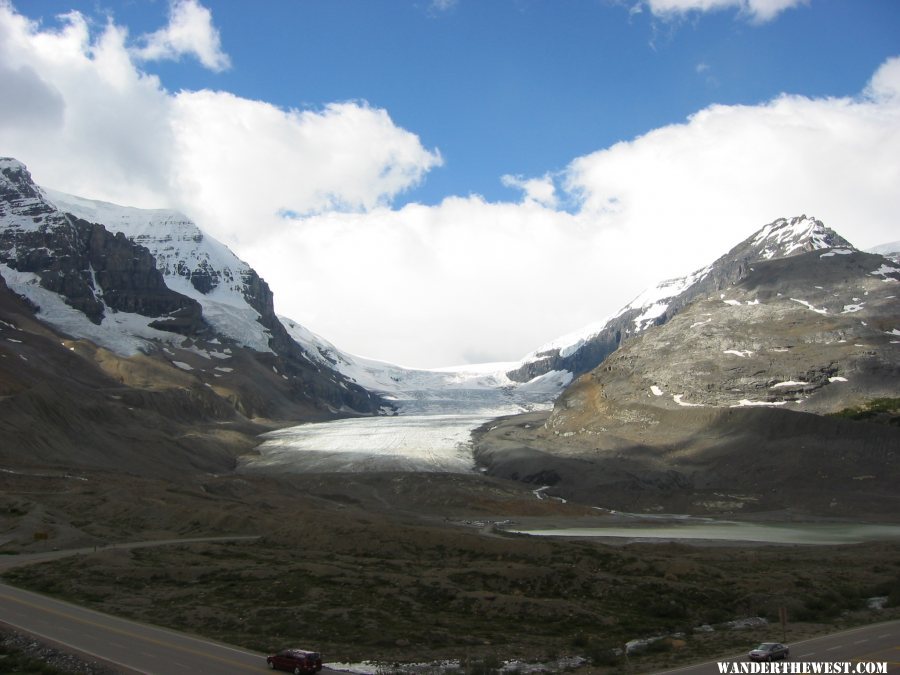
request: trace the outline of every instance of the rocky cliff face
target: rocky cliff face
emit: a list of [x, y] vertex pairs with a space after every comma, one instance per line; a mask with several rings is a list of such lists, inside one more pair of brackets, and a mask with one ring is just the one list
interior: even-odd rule
[[[244, 416], [300, 419], [344, 413], [376, 413], [385, 405], [385, 401], [312, 358], [290, 337], [274, 312], [272, 291], [258, 274], [221, 244], [203, 233], [192, 221], [174, 211], [135, 209], [66, 195], [37, 187], [20, 161], [0, 158], [0, 273], [13, 291], [28, 298], [37, 309], [39, 318], [72, 337], [83, 338], [122, 357], [150, 356], [178, 374], [173, 383], [188, 373], [196, 385], [210, 387]], [[131, 369], [118, 363], [116, 376], [130, 382]]]
[[101, 224], [108, 229], [149, 250], [166, 285], [173, 290], [198, 302], [202, 307], [204, 316], [213, 329], [237, 340], [245, 346], [261, 352], [271, 351], [272, 330], [281, 333], [279, 343], [283, 349], [287, 346], [273, 311], [273, 295], [268, 286], [251, 267], [234, 255], [227, 247], [204, 233], [190, 220], [178, 212], [164, 209], [141, 209], [81, 198], [51, 190], [41, 190], [41, 194], [57, 209], [89, 222]]
[[554, 370], [570, 371], [576, 377], [594, 368], [629, 339], [641, 334], [649, 328], [666, 323], [695, 299], [728, 287], [747, 277], [753, 264], [760, 261], [790, 257], [810, 251], [833, 247], [850, 247], [849, 242], [817, 220], [806, 215], [789, 219], [779, 219], [767, 225], [711, 264], [685, 277], [668, 280], [646, 291], [597, 329], [585, 331], [580, 335], [558, 341], [538, 350], [524, 360], [519, 368], [507, 374], [513, 380], [524, 381]]
[[0, 232], [0, 262], [19, 272], [34, 274], [42, 287], [63, 297], [68, 305], [81, 312], [93, 323], [100, 325], [108, 312], [129, 312], [156, 319], [152, 324], [157, 329], [196, 334], [205, 328], [198, 303], [169, 289], [157, 269], [153, 257], [147, 249], [131, 242], [123, 235], [113, 235], [102, 226], [63, 214], [45, 201], [24, 166], [17, 162], [3, 159], [0, 163], [0, 216], [7, 224]]

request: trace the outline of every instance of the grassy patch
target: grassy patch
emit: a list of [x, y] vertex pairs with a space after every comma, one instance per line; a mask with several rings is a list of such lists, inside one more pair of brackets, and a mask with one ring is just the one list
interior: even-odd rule
[[851, 407], [835, 413], [834, 416], [860, 421], [867, 421], [900, 426], [900, 398], [877, 398], [857, 406]]

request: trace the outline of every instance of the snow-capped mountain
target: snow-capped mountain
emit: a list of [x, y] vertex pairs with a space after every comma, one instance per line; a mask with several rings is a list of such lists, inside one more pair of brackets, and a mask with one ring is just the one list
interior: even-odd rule
[[385, 407], [385, 401], [309, 355], [288, 334], [274, 312], [271, 291], [258, 274], [184, 216], [173, 211], [137, 209], [70, 196], [36, 186], [24, 165], [13, 158], [0, 158], [0, 273], [10, 290], [30, 300], [38, 318], [68, 336], [85, 339], [124, 358], [147, 355], [195, 378], [197, 383], [214, 389], [246, 415], [271, 417], [286, 413], [298, 404], [304, 411], [374, 413]]
[[148, 249], [155, 260], [168, 288], [196, 301], [201, 305], [204, 319], [217, 331], [230, 336], [244, 346], [260, 352], [271, 352], [272, 332], [259, 322], [266, 307], [258, 307], [265, 302], [258, 294], [259, 279], [255, 272], [222, 243], [205, 234], [187, 216], [171, 210], [133, 208], [82, 198], [42, 187], [41, 192], [59, 210], [89, 222], [103, 224], [111, 233], [121, 232], [131, 241]]
[[900, 263], [900, 241], [893, 242], [887, 243], [868, 249], [867, 252], [881, 255], [895, 262]]
[[[726, 289], [750, 275], [755, 263], [786, 258], [826, 248], [838, 254], [856, 251], [848, 242], [813, 217], [775, 220], [710, 265], [682, 278], [667, 280], [641, 294], [614, 316], [546, 344], [521, 361], [431, 370], [411, 369], [348, 354], [291, 319], [274, 315], [271, 290], [252, 268], [176, 211], [133, 208], [77, 197], [34, 185], [24, 165], [14, 159], [0, 159], [0, 273], [11, 290], [29, 299], [39, 310], [38, 317], [66, 334], [85, 339], [125, 357], [149, 353], [221, 390], [239, 372], [230, 362], [239, 350], [251, 355], [290, 398], [321, 399], [331, 410], [428, 412], [490, 408], [505, 413], [548, 404], [575, 377], [593, 368], [628, 340], [670, 320], [694, 300]], [[261, 412], [264, 393], [253, 395], [247, 411]]]
[[[897, 426], [900, 396], [900, 263], [858, 250], [814, 219], [775, 220], [707, 268], [644, 294], [601, 328], [621, 338], [602, 362], [578, 378], [558, 397], [548, 418], [505, 421], [476, 441], [475, 457], [490, 475], [509, 478], [542, 476], [558, 495], [621, 510], [711, 514], [790, 510], [815, 515], [893, 517], [900, 503], [900, 430]], [[563, 362], [596, 339], [586, 335], [542, 357]]]
[[[727, 287], [698, 296], [663, 325], [627, 343], [590, 374], [591, 386], [601, 386], [610, 405], [639, 405], [674, 410], [686, 408], [776, 407], [818, 413], [833, 413], [871, 399], [896, 397], [900, 388], [900, 264], [843, 244], [755, 262], [742, 279]], [[560, 419], [576, 408], [564, 393], [557, 405]]]
[[[14, 159], [0, 159], [0, 271], [10, 288], [40, 307], [39, 317], [66, 334], [86, 339], [125, 358], [150, 352], [199, 377], [210, 375], [218, 388], [238, 371], [229, 361], [239, 348], [263, 358], [278, 384], [299, 385], [307, 396], [323, 397], [330, 408], [370, 412], [431, 412], [489, 410], [502, 414], [548, 405], [571, 379], [570, 373], [549, 370], [526, 382], [513, 381], [505, 373], [517, 364], [485, 364], [438, 370], [412, 369], [348, 354], [289, 318], [274, 316], [271, 290], [252, 268], [182, 214], [168, 209], [141, 209], [87, 199], [34, 185], [25, 166]], [[140, 275], [132, 269], [119, 277], [143, 280], [130, 293], [142, 300], [125, 302], [122, 278], [114, 283], [105, 276], [109, 256], [89, 243], [105, 239], [122, 249], [113, 260], [141, 259]], [[57, 271], [63, 261], [72, 261], [71, 248], [80, 244], [86, 251], [61, 277]], [[160, 297], [150, 304], [150, 285]]]
[[664, 324], [695, 298], [728, 287], [747, 276], [753, 263], [765, 260], [785, 258], [824, 248], [855, 250], [846, 240], [815, 218], [804, 215], [789, 219], [781, 218], [765, 226], [710, 265], [683, 277], [667, 280], [645, 291], [625, 306], [614, 316], [594, 323], [576, 332], [557, 339], [539, 348], [524, 358], [518, 366], [506, 374], [515, 381], [525, 381], [551, 371], [568, 371], [575, 377], [594, 368], [625, 341], [642, 333], [652, 326]]

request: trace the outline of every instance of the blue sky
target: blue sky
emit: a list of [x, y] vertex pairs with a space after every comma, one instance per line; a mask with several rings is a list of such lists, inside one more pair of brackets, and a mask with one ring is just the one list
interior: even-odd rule
[[[402, 199], [436, 203], [447, 195], [477, 193], [491, 199], [513, 198], [498, 178], [505, 174], [535, 175], [563, 169], [573, 157], [629, 139], [666, 124], [675, 123], [710, 104], [755, 104], [785, 92], [810, 96], [852, 96], [886, 57], [900, 52], [900, 4], [894, 0], [818, 0], [783, 11], [773, 20], [757, 25], [732, 8], [664, 20], [647, 11], [633, 12], [638, 3], [603, 0], [460, 0], [441, 10], [427, 0], [273, 0], [263, 4], [211, 0], [207, 1], [232, 66], [217, 73], [188, 58], [151, 64], [145, 69], [159, 75], [167, 89], [221, 89], [288, 108], [317, 108], [332, 101], [361, 100], [388, 111], [395, 123], [418, 134], [426, 148], [438, 148], [445, 163]], [[19, 4], [23, 14], [53, 22], [53, 16], [76, 8], [101, 24], [109, 14], [136, 35], [159, 29], [166, 21], [166, 3], [161, 0], [130, 0], [123, 2], [33, 0]]]
[[772, 219], [804, 212], [819, 216], [861, 247], [897, 239], [898, 115], [900, 4], [894, 0], [272, 0], [262, 3], [227, 0], [32, 0], [2, 4], [0, 85], [19, 94], [0, 104], [0, 153], [18, 155], [47, 186], [130, 205], [178, 207], [260, 270], [273, 287], [280, 310], [350, 351], [413, 365], [436, 366], [462, 361], [513, 359], [555, 337], [613, 313], [649, 284], [702, 266]]

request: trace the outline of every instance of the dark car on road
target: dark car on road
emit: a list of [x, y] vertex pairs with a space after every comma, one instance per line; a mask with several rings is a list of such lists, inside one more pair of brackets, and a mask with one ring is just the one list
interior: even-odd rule
[[752, 661], [773, 661], [777, 659], [786, 659], [789, 655], [789, 648], [781, 643], [767, 642], [759, 645], [748, 653], [748, 658]]
[[288, 671], [298, 675], [305, 673], [315, 673], [322, 669], [321, 653], [297, 649], [285, 649], [267, 657], [267, 664], [270, 669], [275, 669]]

